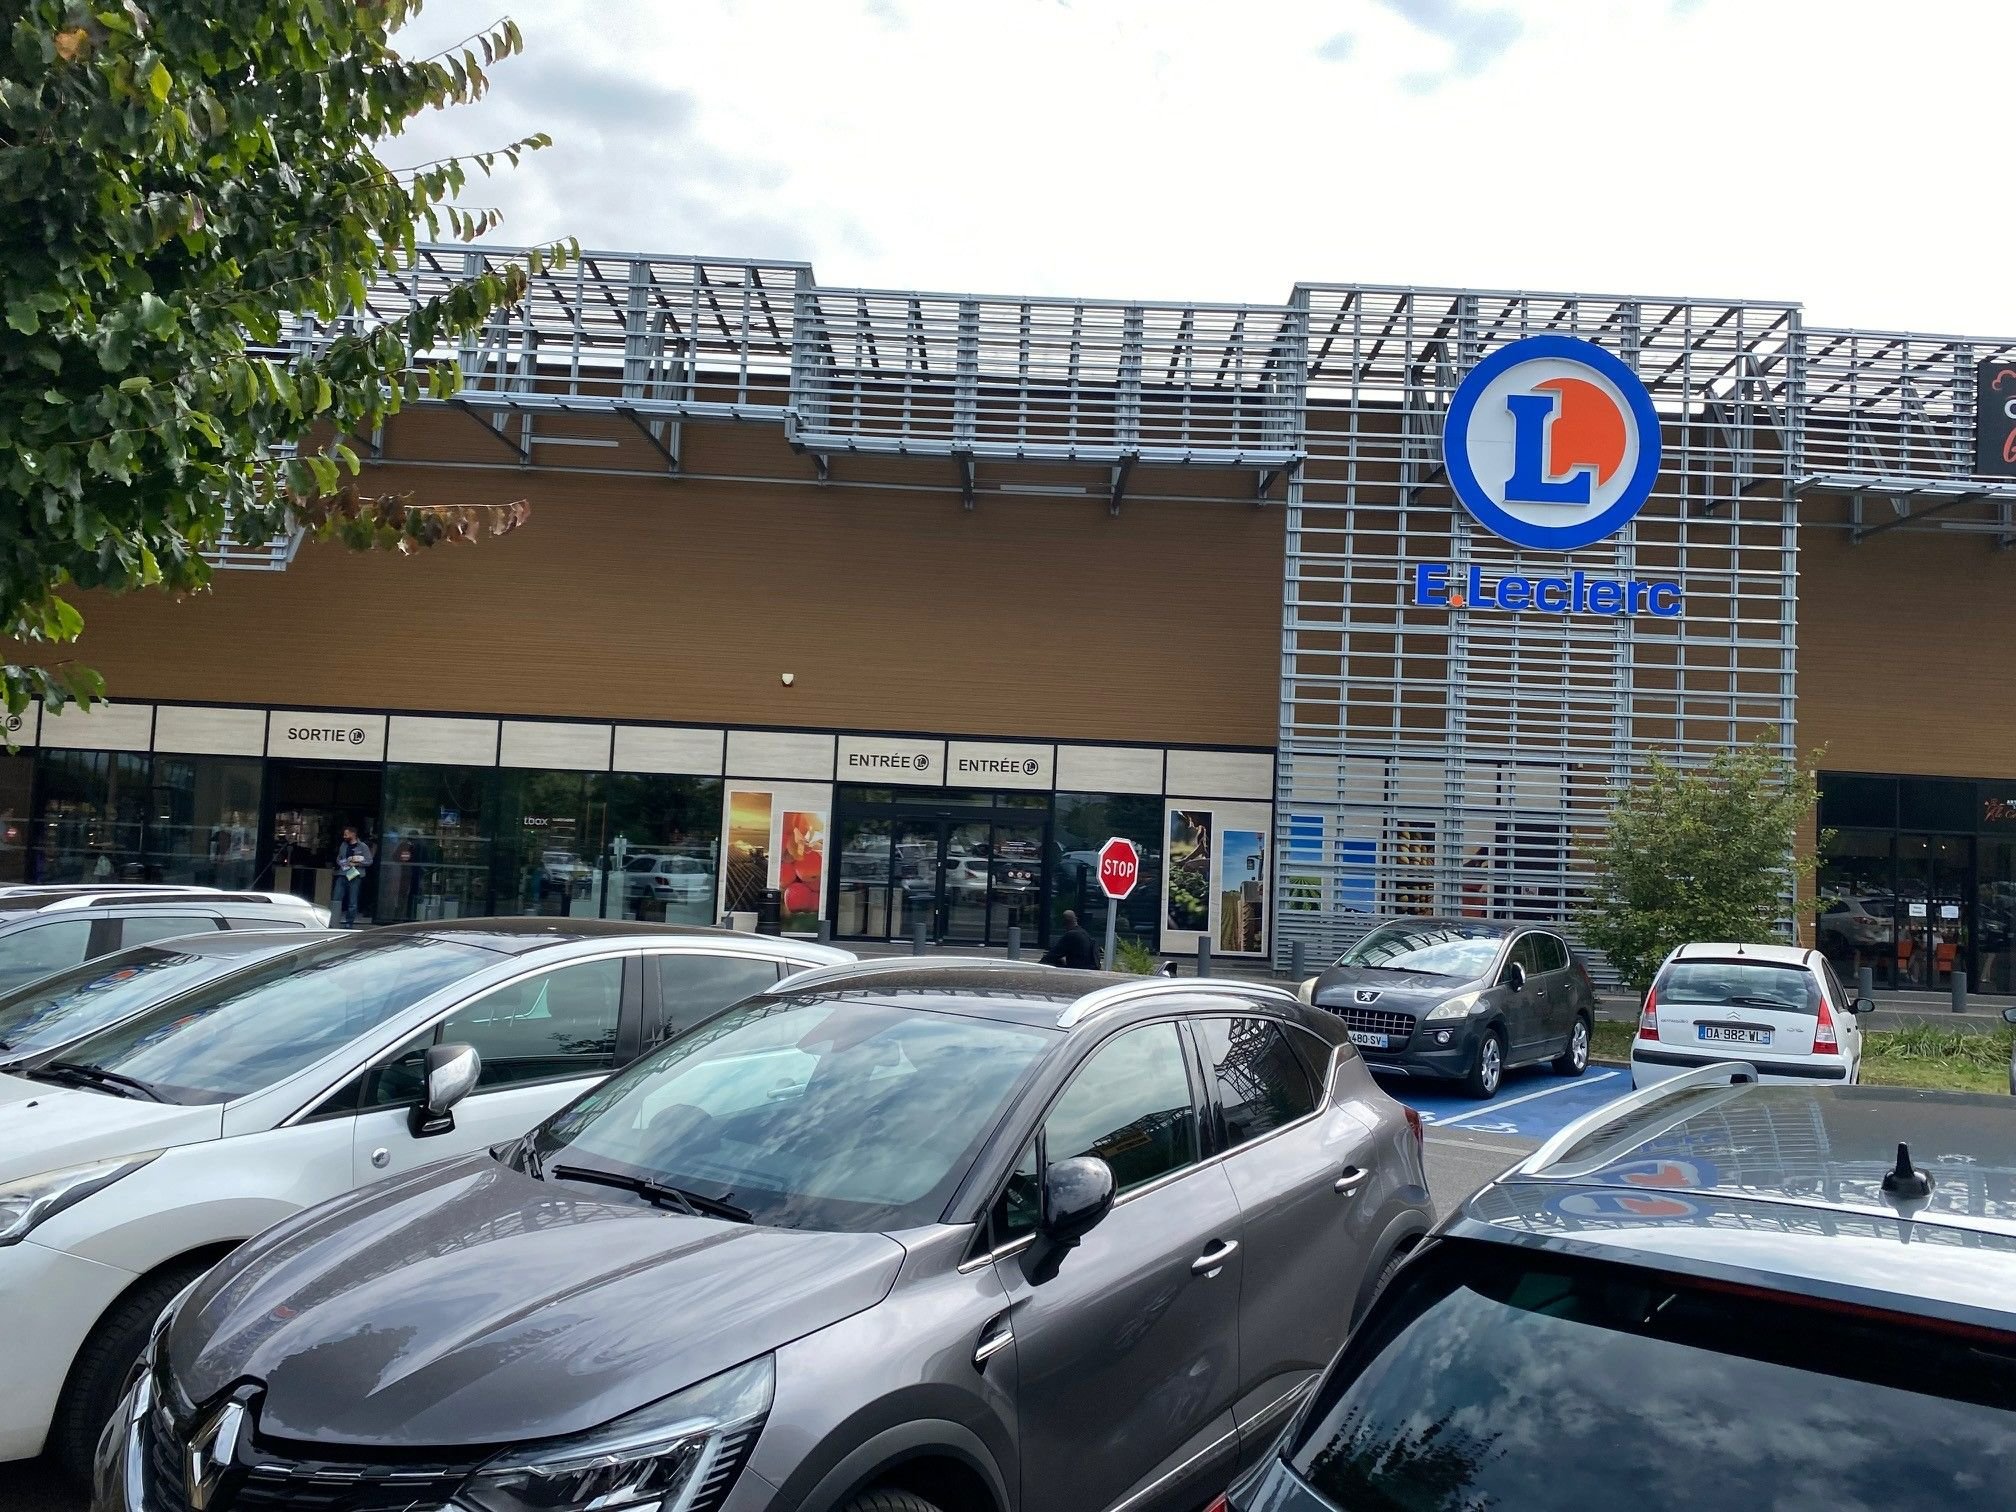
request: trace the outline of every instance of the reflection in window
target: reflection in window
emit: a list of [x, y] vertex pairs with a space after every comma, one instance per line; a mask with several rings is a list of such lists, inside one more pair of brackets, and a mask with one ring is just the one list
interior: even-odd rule
[[393, 763], [386, 768], [384, 791], [385, 824], [378, 852], [377, 914], [379, 921], [448, 919], [486, 914], [489, 910], [492, 832], [487, 821], [494, 772], [489, 768]]
[[457, 1010], [442, 1026], [437, 1042], [471, 1044], [481, 1057], [480, 1088], [591, 1074], [614, 1067], [623, 964], [620, 957], [561, 966], [499, 989]]
[[253, 885], [261, 799], [261, 760], [234, 757], [157, 755], [153, 761], [151, 809], [145, 843], [150, 876], [159, 881], [239, 889]]
[[147, 806], [149, 757], [134, 753], [97, 751], [45, 750], [40, 756], [35, 880], [54, 883], [150, 881], [141, 856]]
[[1100, 1048], [1078, 1072], [1045, 1122], [1046, 1159], [1051, 1163], [1080, 1156], [1096, 1156], [1112, 1168], [1118, 1190], [1125, 1192], [1197, 1160], [1197, 1132], [1191, 1091], [1178, 1028], [1163, 1022], [1128, 1031]]
[[1213, 1018], [1196, 1021], [1205, 1057], [1217, 1085], [1224, 1142], [1227, 1148], [1246, 1143], [1314, 1111], [1318, 1097], [1300, 1057], [1296, 1056], [1279, 1025], [1259, 1018]]
[[1157, 945], [1161, 898], [1163, 807], [1160, 797], [1062, 792], [1056, 794], [1052, 835], [1052, 880], [1048, 917], [1051, 939], [1062, 930], [1062, 913], [1068, 909], [1078, 913], [1082, 926], [1097, 939], [1102, 938], [1108, 905], [1097, 879], [1097, 851], [1107, 838], [1116, 836], [1132, 841], [1141, 857], [1140, 882], [1130, 897], [1120, 903], [1116, 931], [1121, 938], [1136, 937], [1153, 950]]

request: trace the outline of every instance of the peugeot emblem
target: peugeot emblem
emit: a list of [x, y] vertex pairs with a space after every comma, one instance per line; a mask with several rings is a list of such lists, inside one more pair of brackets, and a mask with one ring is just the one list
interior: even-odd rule
[[234, 1464], [247, 1413], [245, 1403], [234, 1400], [228, 1402], [193, 1434], [184, 1452], [184, 1475], [187, 1500], [194, 1512], [206, 1512], [211, 1507], [225, 1475]]
[[1359, 988], [1354, 991], [1354, 1001], [1360, 1004], [1368, 1004], [1377, 1000], [1381, 994], [1379, 989]]

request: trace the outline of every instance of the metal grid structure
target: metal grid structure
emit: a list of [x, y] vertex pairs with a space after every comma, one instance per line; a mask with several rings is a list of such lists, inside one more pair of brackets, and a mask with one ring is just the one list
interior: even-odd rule
[[[1308, 314], [1307, 463], [1289, 483], [1277, 807], [1277, 951], [1285, 958], [1299, 940], [1318, 958], [1345, 945], [1378, 914], [1400, 912], [1557, 920], [1570, 913], [1588, 881], [1580, 847], [1598, 831], [1613, 789], [1630, 780], [1653, 750], [1692, 760], [1768, 732], [1788, 755], [1793, 741], [1796, 578], [1792, 453], [1798, 401], [1797, 310], [1793, 305], [1303, 284], [1294, 299]], [[1544, 331], [1582, 336], [1612, 351], [1645, 381], [1662, 421], [1665, 461], [1652, 497], [1625, 532], [1567, 555], [1526, 550], [1477, 528], [1452, 495], [1442, 468], [1441, 425], [1456, 382], [1484, 355], [1509, 341]], [[1686, 616], [1663, 619], [1485, 612], [1413, 606], [1409, 575], [1422, 560], [1538, 574], [1580, 569], [1594, 576], [1678, 578], [1686, 588]]]
[[[1851, 537], [1857, 543], [1895, 530], [1925, 528], [1933, 516], [1949, 516], [1930, 528], [1991, 533], [2002, 550], [2016, 543], [2016, 481], [1975, 478], [1976, 370], [1984, 359], [2016, 359], [2016, 342], [1889, 331], [1806, 328], [1802, 344], [1803, 386], [1797, 492], [1846, 496]], [[1974, 518], [1950, 518], [1955, 510]]]

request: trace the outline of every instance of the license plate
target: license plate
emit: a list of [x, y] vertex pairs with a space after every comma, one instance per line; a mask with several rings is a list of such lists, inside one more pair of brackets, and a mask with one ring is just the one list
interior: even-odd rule
[[1705, 1041], [1767, 1046], [1771, 1044], [1773, 1032], [1769, 1029], [1704, 1024], [1696, 1026], [1699, 1040]]
[[1384, 1049], [1389, 1048], [1389, 1036], [1383, 1033], [1364, 1031], [1350, 1030], [1346, 1032], [1354, 1044], [1362, 1047]]

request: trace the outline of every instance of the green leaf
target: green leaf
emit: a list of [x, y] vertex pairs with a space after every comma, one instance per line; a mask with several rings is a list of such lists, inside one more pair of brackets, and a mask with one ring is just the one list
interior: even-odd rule
[[157, 104], [164, 104], [168, 98], [172, 84], [172, 80], [165, 64], [157, 59], [147, 81], [149, 93]]

